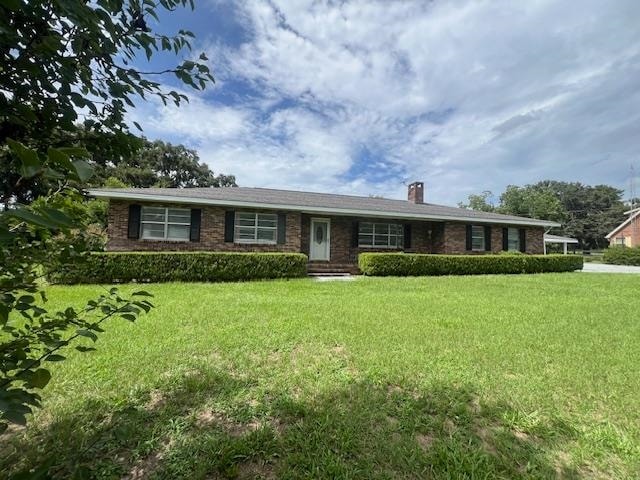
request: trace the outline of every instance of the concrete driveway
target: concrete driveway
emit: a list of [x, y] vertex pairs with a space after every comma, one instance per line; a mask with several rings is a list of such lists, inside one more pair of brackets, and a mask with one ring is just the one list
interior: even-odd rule
[[640, 267], [636, 266], [629, 266], [615, 265], [592, 263], [584, 263], [584, 267], [582, 271], [589, 273], [611, 273], [634, 274], [640, 274]]

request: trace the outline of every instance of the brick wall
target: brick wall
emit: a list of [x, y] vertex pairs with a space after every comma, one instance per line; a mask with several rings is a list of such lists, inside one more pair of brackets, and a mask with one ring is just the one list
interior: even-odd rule
[[[442, 250], [436, 253], [455, 254], [481, 254], [486, 252], [475, 252], [466, 250], [466, 224], [458, 223], [450, 223], [446, 222], [444, 228], [444, 244]], [[526, 240], [525, 238], [526, 253], [531, 254], [540, 254], [544, 253], [544, 229], [532, 227], [526, 229]], [[491, 253], [497, 253], [503, 250], [503, 225], [491, 225]]]
[[[108, 212], [108, 238], [107, 249], [111, 251], [230, 251], [301, 252], [309, 255], [310, 226], [312, 215], [288, 212], [286, 222], [287, 228], [285, 244], [268, 245], [238, 244], [224, 241], [224, 225], [226, 209], [219, 207], [202, 206], [201, 229], [200, 242], [159, 241], [127, 239], [128, 227], [128, 212], [130, 201], [111, 200]], [[472, 253], [466, 251], [466, 224], [443, 222], [402, 221], [398, 223], [411, 224], [412, 246], [404, 251], [412, 253], [440, 253], [455, 254]], [[392, 220], [331, 216], [321, 216], [330, 219], [331, 223], [331, 263], [340, 264], [356, 264], [358, 253], [379, 251], [388, 252], [397, 250], [352, 247], [352, 240], [354, 223], [360, 221], [388, 222]], [[543, 253], [543, 228], [532, 228], [527, 230], [526, 239], [527, 253]], [[492, 252], [502, 251], [502, 226], [492, 226]], [[188, 209], [189, 205], [181, 205]]]
[[[381, 219], [329, 216], [317, 216], [321, 218], [328, 218], [330, 222], [331, 240], [330, 263], [341, 264], [356, 264], [358, 254], [365, 252], [393, 252], [399, 250], [393, 249], [369, 248], [353, 247], [353, 232], [354, 224], [358, 222], [369, 222], [394, 223], [389, 219]], [[396, 223], [411, 224], [411, 247], [404, 250], [409, 253], [438, 253], [444, 239], [442, 235], [437, 235], [445, 229], [438, 227], [445, 224], [438, 222], [404, 221], [400, 221]], [[310, 228], [312, 215], [302, 214], [302, 237], [301, 244], [302, 252], [309, 255], [310, 251]]]
[[[212, 251], [249, 251], [272, 252], [299, 252], [301, 239], [301, 215], [297, 213], [287, 213], [286, 224], [286, 236], [284, 244], [268, 245], [256, 245], [238, 244], [224, 241], [225, 209], [219, 207], [197, 206], [202, 209], [200, 242], [178, 241], [165, 241], [134, 239], [128, 239], [128, 211], [130, 202], [124, 201], [111, 200], [108, 212], [108, 237], [107, 250], [112, 251], [193, 251], [201, 250]], [[175, 204], [169, 205], [154, 204], [154, 206], [168, 206], [189, 208], [192, 206]]]
[[531, 254], [544, 254], [544, 228], [529, 228], [526, 232], [526, 253]]
[[630, 247], [640, 246], [640, 216], [633, 219], [629, 224], [622, 229], [617, 232], [609, 241], [609, 245], [612, 246], [617, 245], [616, 238], [624, 238], [624, 242], [625, 246]]

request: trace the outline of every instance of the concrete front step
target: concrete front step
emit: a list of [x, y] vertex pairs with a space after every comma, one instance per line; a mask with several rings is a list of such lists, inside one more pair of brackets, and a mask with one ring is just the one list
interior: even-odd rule
[[352, 275], [348, 272], [309, 272], [308, 275], [310, 277], [349, 277]]
[[308, 274], [327, 275], [346, 275], [358, 273], [357, 266], [349, 264], [334, 264], [323, 262], [309, 262], [307, 268]]

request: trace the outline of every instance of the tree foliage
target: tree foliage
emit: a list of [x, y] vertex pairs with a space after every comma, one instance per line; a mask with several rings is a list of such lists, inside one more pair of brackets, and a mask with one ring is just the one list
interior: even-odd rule
[[64, 360], [62, 349], [74, 343], [79, 351], [88, 351], [93, 348], [76, 342], [82, 338], [97, 341], [103, 321], [116, 316], [132, 321], [152, 307], [143, 291], [125, 299], [114, 289], [88, 301], [83, 308], [68, 307], [58, 312], [49, 312], [45, 307], [47, 298], [42, 281], [43, 276], [65, 265], [81, 261], [90, 246], [85, 209], [78, 208], [82, 194], [79, 187], [87, 183], [93, 172], [84, 136], [78, 134], [77, 122], [82, 121], [82, 133], [99, 137], [108, 133], [113, 151], [123, 153], [135, 148], [135, 137], [128, 132], [125, 120], [126, 109], [134, 107], [134, 100], [154, 96], [178, 105], [187, 98], [177, 91], [165, 91], [154, 75], [173, 74], [183, 83], [197, 89], [205, 88], [213, 80], [202, 54], [197, 61], [185, 60], [177, 66], [160, 72], [144, 72], [135, 67], [142, 51], [148, 60], [156, 52], [165, 51], [177, 54], [190, 49], [191, 32], [180, 31], [173, 37], [154, 34], [147, 24], [147, 19], [156, 18], [160, 9], [173, 10], [180, 6], [194, 6], [191, 0], [162, 0], [158, 2], [130, 0], [50, 0], [46, 1], [2, 0], [0, 6], [0, 181], [0, 330], [0, 428], [6, 428], [7, 422], [25, 423], [27, 414], [41, 402], [36, 391], [46, 385], [51, 375], [46, 366], [50, 362]]
[[538, 184], [538, 186], [532, 186], [528, 185], [523, 187], [509, 185], [500, 197], [500, 205], [497, 211], [509, 214], [533, 218], [543, 219], [561, 222], [564, 220], [564, 209], [561, 201], [553, 191]]
[[537, 183], [523, 186], [509, 185], [499, 198], [499, 204], [495, 207], [486, 200], [492, 196], [491, 192], [484, 192], [479, 195], [470, 195], [468, 204], [460, 204], [461, 207], [541, 219], [556, 221], [562, 224], [561, 228], [552, 230], [552, 233], [570, 236], [578, 239], [583, 248], [603, 248], [608, 244], [604, 236], [626, 218], [624, 212], [627, 208], [622, 200], [622, 191], [614, 187], [603, 185], [590, 186], [575, 182], [565, 182], [546, 180]]
[[479, 194], [470, 194], [468, 197], [468, 203], [459, 202], [458, 205], [461, 208], [465, 208], [478, 211], [490, 212], [494, 212], [496, 209], [493, 200], [494, 197], [492, 191], [484, 191]]
[[215, 174], [206, 163], [201, 162], [197, 152], [182, 145], [173, 145], [159, 140], [153, 141], [142, 139], [138, 149], [127, 156], [110, 156], [99, 150], [100, 145], [87, 144], [87, 149], [93, 153], [93, 162], [96, 167], [96, 174], [90, 183], [94, 186], [106, 186], [107, 181], [117, 179], [124, 185], [134, 187], [171, 187], [175, 188], [236, 186], [234, 175]]
[[[133, 322], [141, 311], [148, 311], [153, 305], [146, 300], [134, 298], [140, 296], [151, 296], [145, 292], [135, 292], [132, 299], [123, 298], [115, 288], [88, 302], [82, 309], [69, 307], [61, 311], [51, 312], [46, 309], [47, 296], [42, 285], [42, 277], [66, 265], [81, 262], [93, 239], [87, 232], [82, 209], [78, 207], [81, 193], [62, 182], [58, 190], [39, 198], [28, 207], [13, 208], [3, 211], [0, 217], [0, 263], [3, 267], [0, 276], [0, 327], [2, 331], [0, 338], [0, 430], [6, 429], [7, 422], [25, 424], [27, 414], [40, 404], [40, 396], [34, 390], [44, 388], [51, 377], [46, 363], [64, 360], [60, 350], [82, 337], [96, 341], [102, 330], [99, 324], [116, 315]], [[88, 171], [82, 163], [74, 167], [66, 151], [49, 149], [48, 171], [39, 175], [56, 178], [64, 175], [80, 182]], [[12, 145], [19, 153], [18, 158], [23, 161], [22, 168], [41, 165], [35, 151]], [[58, 157], [73, 166], [67, 171], [60, 167], [56, 171], [50, 167], [55, 163], [50, 159]], [[77, 345], [77, 350], [84, 352], [94, 349], [85, 345]]]
[[[173, 74], [180, 82], [197, 89], [204, 89], [213, 79], [203, 54], [196, 60], [185, 60], [175, 67], [159, 71], [143, 71], [133, 65], [141, 61], [141, 53], [149, 60], [155, 53], [164, 51], [176, 54], [190, 50], [193, 33], [181, 30], [173, 37], [153, 33], [147, 24], [147, 19], [157, 19], [159, 9], [173, 10], [180, 6], [193, 5], [192, 0], [162, 0], [158, 2], [131, 0], [99, 0], [95, 2], [80, 0], [58, 0], [40, 1], [6, 0], [0, 4], [0, 141], [4, 145], [9, 137], [39, 152], [57, 146], [82, 145], [74, 125], [82, 120], [85, 132], [97, 134], [108, 132], [112, 134], [112, 149], [127, 151], [133, 139], [128, 134], [125, 119], [126, 109], [134, 107], [135, 98], [159, 97], [164, 103], [172, 102], [178, 105], [188, 98], [178, 91], [163, 89], [157, 75]], [[6, 205], [9, 194], [21, 203], [47, 192], [51, 185], [49, 180], [37, 175], [23, 176], [16, 158], [5, 150], [0, 151], [2, 169], [0, 198]]]

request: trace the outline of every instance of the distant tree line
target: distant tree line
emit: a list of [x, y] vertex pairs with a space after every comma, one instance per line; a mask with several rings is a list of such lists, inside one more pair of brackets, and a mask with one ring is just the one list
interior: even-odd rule
[[627, 217], [624, 213], [630, 206], [622, 200], [623, 191], [608, 185], [587, 185], [577, 182], [566, 182], [545, 180], [540, 182], [523, 186], [509, 185], [503, 193], [496, 199], [491, 191], [469, 195], [467, 203], [459, 203], [460, 207], [474, 210], [507, 214], [554, 221], [561, 223], [562, 227], [553, 229], [549, 233], [568, 236], [578, 239], [582, 248], [597, 249], [606, 247], [608, 243], [605, 236]]

